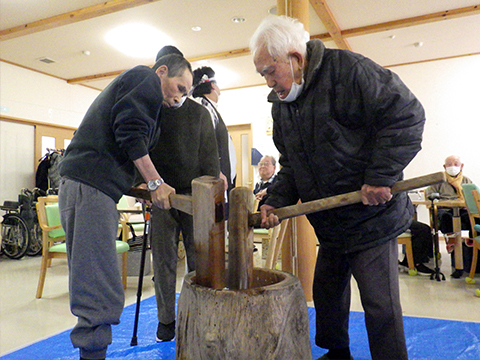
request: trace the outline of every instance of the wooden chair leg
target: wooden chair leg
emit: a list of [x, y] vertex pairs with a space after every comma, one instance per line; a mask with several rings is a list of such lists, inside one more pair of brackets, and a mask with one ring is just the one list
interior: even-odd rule
[[279, 254], [285, 235], [286, 229], [288, 225], [289, 219], [285, 219], [279, 226], [278, 225], [279, 229], [276, 236], [272, 236], [270, 242], [266, 260], [265, 268], [270, 269], [274, 269], [276, 265]]
[[127, 285], [127, 252], [124, 252], [122, 255], [122, 278], [123, 288], [126, 289]]
[[413, 251], [411, 239], [411, 236], [399, 236], [397, 239], [398, 244], [405, 245], [405, 251], [409, 270], [408, 273], [412, 276], [417, 275], [417, 270], [416, 272], [415, 265], [413, 255]]
[[274, 260], [274, 256], [275, 250], [277, 246], [278, 235], [279, 233], [280, 225], [272, 229], [271, 235], [269, 239], [267, 240], [269, 241], [268, 245], [268, 249], [266, 257], [265, 268], [270, 269], [272, 269]]
[[469, 275], [465, 280], [466, 282], [470, 284], [474, 284], [475, 282], [475, 280], [474, 279], [477, 265], [478, 257], [478, 249], [477, 244], [474, 243], [473, 250], [472, 260], [471, 267]]
[[411, 238], [406, 242], [405, 247], [406, 245], [406, 253], [408, 266], [410, 270], [415, 270], [415, 265], [413, 255], [413, 251], [412, 247]]
[[37, 288], [36, 297], [38, 299], [42, 297], [46, 274], [46, 273], [49, 261], [51, 264], [51, 258], [49, 258], [43, 257], [42, 259], [40, 273], [39, 280]]

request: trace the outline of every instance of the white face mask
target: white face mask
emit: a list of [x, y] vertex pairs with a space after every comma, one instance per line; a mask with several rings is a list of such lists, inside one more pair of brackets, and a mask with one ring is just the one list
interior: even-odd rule
[[304, 85], [304, 80], [302, 75], [302, 79], [301, 84], [297, 84], [294, 79], [294, 75], [292, 62], [290, 57], [290, 61], [292, 76], [292, 85], [289, 94], [284, 99], [280, 98], [279, 99], [284, 102], [291, 102], [297, 99], [298, 97], [301, 93], [303, 89]]
[[460, 173], [461, 169], [461, 167], [455, 166], [449, 166], [451, 167], [446, 167], [446, 172], [451, 176], [456, 176]]
[[171, 104], [171, 108], [177, 109], [181, 107], [184, 103], [187, 97], [188, 96], [182, 96], [182, 97], [179, 102], [172, 105]]

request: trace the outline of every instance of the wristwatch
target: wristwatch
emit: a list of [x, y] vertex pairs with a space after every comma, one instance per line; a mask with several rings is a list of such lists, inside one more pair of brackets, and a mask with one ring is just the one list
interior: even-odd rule
[[156, 179], [148, 181], [147, 186], [147, 187], [149, 191], [153, 191], [158, 190], [156, 189], [164, 183], [164, 182], [162, 178], [158, 178], [160, 179]]

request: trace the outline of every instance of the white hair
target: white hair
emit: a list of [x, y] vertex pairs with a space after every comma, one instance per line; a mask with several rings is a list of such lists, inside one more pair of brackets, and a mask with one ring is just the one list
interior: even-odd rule
[[308, 32], [306, 32], [302, 23], [296, 19], [285, 16], [278, 16], [270, 15], [262, 21], [250, 40], [250, 49], [254, 57], [259, 49], [265, 47], [270, 55], [276, 59], [281, 59], [287, 56], [290, 51], [297, 51], [306, 57], [306, 43], [309, 38]]

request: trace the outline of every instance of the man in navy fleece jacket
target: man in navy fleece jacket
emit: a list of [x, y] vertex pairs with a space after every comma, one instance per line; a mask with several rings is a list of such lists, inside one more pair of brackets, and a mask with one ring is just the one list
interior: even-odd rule
[[75, 348], [80, 348], [80, 359], [102, 359], [106, 357], [107, 347], [112, 341], [111, 324], [118, 324], [124, 305], [124, 293], [118, 268], [115, 241], [118, 225], [117, 201], [133, 186], [136, 167], [149, 186], [153, 203], [164, 210], [170, 208], [169, 195], [176, 191], [162, 180], [149, 157], [149, 152], [157, 142], [160, 130], [160, 111], [162, 107], [175, 107], [188, 92], [192, 84], [192, 69], [187, 60], [178, 55], [169, 55], [160, 58], [153, 67], [138, 66], [119, 75], [97, 98], [90, 107], [67, 149], [60, 167], [61, 180], [59, 191], [59, 203], [62, 225], [66, 234], [71, 311], [79, 319], [71, 334], [71, 340]]

